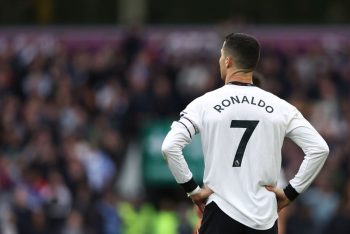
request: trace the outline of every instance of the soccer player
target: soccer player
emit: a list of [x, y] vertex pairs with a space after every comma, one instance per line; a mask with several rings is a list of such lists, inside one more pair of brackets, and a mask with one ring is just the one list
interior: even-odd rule
[[[289, 205], [298, 195], [306, 190], [318, 174], [328, 156], [329, 150], [325, 141], [295, 107], [274, 95], [255, 86], [252, 80], [253, 72], [257, 65], [260, 55], [260, 45], [254, 37], [241, 33], [232, 33], [226, 37], [222, 47], [219, 61], [221, 76], [225, 83], [223, 87], [207, 93], [191, 102], [180, 114], [180, 120], [174, 122], [162, 145], [162, 152], [169, 168], [177, 181], [185, 190], [194, 203], [201, 208], [206, 204], [199, 233], [204, 234], [260, 233], [277, 234], [278, 230], [277, 225], [278, 211]], [[295, 176], [284, 189], [276, 187], [281, 168], [281, 149], [285, 137], [291, 138], [304, 152], [305, 156], [299, 170]], [[201, 135], [205, 166], [203, 181], [204, 186], [200, 188], [194, 180], [183, 155], [182, 150], [191, 140], [196, 133]]]

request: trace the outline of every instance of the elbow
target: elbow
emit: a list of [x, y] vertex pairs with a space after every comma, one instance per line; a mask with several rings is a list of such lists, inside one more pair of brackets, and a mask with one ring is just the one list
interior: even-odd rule
[[173, 150], [172, 149], [172, 145], [166, 140], [165, 139], [162, 145], [161, 150], [161, 151], [164, 158], [166, 160]]
[[326, 142], [325, 142], [321, 145], [320, 146], [320, 154], [325, 158], [327, 158], [329, 154], [329, 150], [330, 151], [328, 146]]
[[181, 149], [177, 143], [167, 138], [166, 138], [163, 143], [161, 149], [162, 154], [164, 159], [167, 161], [170, 159], [179, 157], [181, 154]]

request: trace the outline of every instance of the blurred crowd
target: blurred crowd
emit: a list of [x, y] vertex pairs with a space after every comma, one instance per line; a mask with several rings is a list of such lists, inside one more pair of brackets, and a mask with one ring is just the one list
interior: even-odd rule
[[[140, 130], [147, 121], [167, 118], [176, 119], [180, 111], [194, 98], [221, 85], [218, 66], [219, 50], [215, 54], [205, 49], [183, 54], [165, 48], [170, 45], [156, 44], [150, 45], [142, 33], [129, 32], [115, 45], [104, 45], [91, 49], [83, 46], [70, 49], [63, 44], [38, 43], [34, 44], [20, 40], [0, 40], [0, 234], [129, 234], [139, 233], [162, 234], [191, 234], [197, 218], [188, 202], [177, 203], [165, 198], [157, 203], [147, 203], [147, 194], [132, 200], [120, 195], [116, 184], [126, 160], [127, 149], [131, 142], [140, 141]], [[294, 104], [325, 138], [329, 144], [331, 151], [328, 161], [313, 185], [288, 210], [284, 229], [286, 234], [321, 233], [345, 234], [350, 232], [350, 93], [350, 44], [327, 47], [321, 44], [312, 44], [307, 48], [283, 49], [264, 42], [261, 61], [258, 70], [261, 75], [262, 88], [266, 89]], [[283, 148], [283, 167], [286, 179], [290, 179], [296, 172], [304, 155], [297, 146], [287, 141]]]

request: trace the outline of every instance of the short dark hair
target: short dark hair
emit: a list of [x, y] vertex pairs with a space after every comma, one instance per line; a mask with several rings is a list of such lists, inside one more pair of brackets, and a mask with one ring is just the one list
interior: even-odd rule
[[225, 55], [231, 55], [238, 69], [243, 69], [249, 71], [253, 71], [257, 65], [260, 57], [260, 45], [256, 38], [250, 35], [242, 33], [231, 33], [225, 37], [225, 43], [223, 48]]

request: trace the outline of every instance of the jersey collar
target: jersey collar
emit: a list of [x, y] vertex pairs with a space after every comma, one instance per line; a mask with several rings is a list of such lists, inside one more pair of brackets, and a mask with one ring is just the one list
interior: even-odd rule
[[232, 81], [227, 83], [228, 84], [236, 85], [243, 86], [256, 86], [254, 84], [241, 82], [237, 81]]

